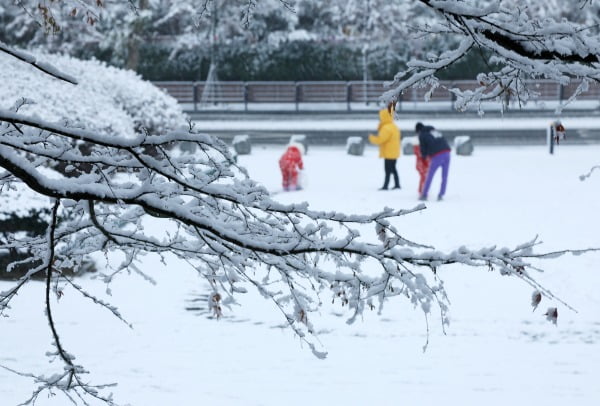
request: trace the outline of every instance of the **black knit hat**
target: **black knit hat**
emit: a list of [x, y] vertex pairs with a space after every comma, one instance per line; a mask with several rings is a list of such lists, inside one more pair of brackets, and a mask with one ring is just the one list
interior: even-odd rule
[[419, 122], [417, 122], [415, 126], [415, 132], [420, 132], [420, 130], [424, 127], [423, 123]]

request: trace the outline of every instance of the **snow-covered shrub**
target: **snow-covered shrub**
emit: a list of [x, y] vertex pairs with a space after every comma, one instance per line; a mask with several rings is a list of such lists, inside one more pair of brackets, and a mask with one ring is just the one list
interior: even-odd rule
[[[81, 127], [108, 135], [123, 137], [130, 137], [144, 129], [151, 133], [159, 133], [185, 125], [185, 118], [175, 100], [134, 73], [107, 66], [97, 61], [82, 61], [68, 56], [36, 54], [37, 58], [49, 63], [76, 78], [79, 84], [75, 85], [57, 79], [42, 73], [28, 64], [24, 64], [4, 53], [0, 53], [0, 109], [9, 109], [26, 101], [19, 109], [20, 113], [38, 116], [49, 121], [67, 122], [71, 126]], [[28, 190], [24, 190], [17, 193], [0, 193], [0, 244], [6, 237], [5, 233], [16, 233], [23, 236], [36, 237], [44, 234], [48, 226], [49, 210], [48, 198], [38, 203], [34, 192], [29, 191], [27, 197], [19, 197]], [[31, 253], [25, 250], [0, 250], [0, 279], [15, 279], [21, 277], [31, 266]], [[90, 167], [82, 165], [57, 165], [51, 167], [69, 176], [90, 171]], [[65, 272], [70, 273], [94, 270], [94, 263], [84, 260], [79, 268], [64, 268]], [[16, 261], [26, 261], [25, 265], [8, 269], [7, 265]]]
[[22, 107], [20, 112], [36, 115], [49, 121], [66, 120], [71, 125], [99, 131], [106, 134], [127, 137], [146, 128], [152, 134], [183, 126], [186, 119], [175, 99], [174, 99], [133, 72], [115, 68], [94, 60], [85, 61], [76, 59], [69, 56], [35, 53], [36, 57], [49, 63], [76, 78], [78, 85], [67, 83], [43, 74], [34, 68], [4, 54], [0, 54], [0, 79], [2, 86], [0, 101], [0, 109], [7, 109], [14, 105], [21, 97], [35, 102]]

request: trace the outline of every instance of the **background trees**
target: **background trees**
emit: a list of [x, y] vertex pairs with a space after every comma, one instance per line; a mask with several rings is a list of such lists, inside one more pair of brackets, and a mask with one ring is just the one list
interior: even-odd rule
[[[428, 53], [438, 54], [450, 48], [456, 48], [463, 35], [460, 29], [438, 29], [449, 14], [435, 2], [398, 0], [394, 1], [371, 0], [333, 1], [301, 0], [289, 3], [278, 0], [262, 0], [256, 3], [242, 0], [186, 0], [175, 2], [160, 0], [140, 0], [99, 2], [103, 7], [98, 7], [95, 1], [75, 2], [68, 0], [40, 3], [30, 0], [22, 0], [13, 5], [5, 5], [0, 11], [0, 19], [7, 22], [0, 27], [0, 40], [13, 45], [42, 47], [53, 52], [60, 51], [85, 59], [94, 57], [118, 66], [132, 68], [150, 80], [205, 80], [212, 57], [216, 62], [219, 78], [223, 80], [349, 80], [368, 79], [389, 80], [398, 71], [405, 68], [410, 57], [427, 58]], [[519, 1], [508, 0], [500, 2], [504, 9], [543, 21], [548, 17], [560, 22], [562, 18], [590, 27], [585, 31], [594, 33], [598, 4], [582, 1], [541, 3], [535, 0]], [[456, 62], [436, 71], [440, 79], [474, 78], [478, 72], [490, 70], [494, 63], [489, 58], [495, 53], [482, 43], [477, 43]], [[490, 0], [472, 3], [481, 9], [495, 3]]]
[[[132, 68], [151, 80], [202, 80], [206, 78], [211, 56], [217, 60], [219, 77], [223, 80], [341, 80], [362, 79], [366, 71], [370, 79], [389, 79], [410, 54], [436, 45], [427, 40], [414, 44], [406, 41], [407, 23], [413, 16], [411, 2], [387, 2], [379, 0], [331, 1], [301, 0], [286, 7], [280, 0], [261, 0], [255, 8], [241, 0], [222, 0], [208, 1], [186, 0], [175, 2], [160, 0], [133, 2], [138, 14], [131, 12], [131, 3], [126, 1], [107, 2], [105, 7], [93, 7], [92, 25], [86, 23], [79, 10], [74, 17], [69, 14], [78, 6], [68, 1], [47, 3], [58, 26], [52, 35], [46, 35], [41, 15], [37, 21], [28, 17], [19, 5], [9, 6], [0, 11], [0, 16], [9, 23], [0, 28], [0, 39], [13, 45], [42, 47], [53, 52], [60, 51], [85, 59], [93, 57], [121, 67]], [[21, 1], [30, 14], [38, 15], [36, 1]], [[366, 60], [368, 69], [362, 68]]]

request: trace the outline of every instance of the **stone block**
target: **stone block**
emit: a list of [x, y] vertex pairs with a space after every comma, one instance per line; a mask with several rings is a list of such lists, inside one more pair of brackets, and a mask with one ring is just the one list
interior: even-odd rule
[[414, 145], [418, 145], [419, 144], [418, 139], [418, 137], [414, 136], [412, 137], [403, 137], [402, 140], [402, 151], [403, 155], [414, 155], [414, 148], [413, 150]]
[[232, 145], [237, 155], [246, 155], [251, 153], [251, 144], [248, 135], [235, 135], [232, 141]]
[[454, 142], [454, 147], [457, 155], [469, 156], [473, 153], [474, 147], [473, 143], [470, 136], [459, 136], [455, 137]]
[[290, 138], [289, 143], [293, 142], [302, 144], [304, 147], [304, 154], [308, 154], [308, 140], [306, 135], [302, 134], [292, 134]]
[[346, 150], [349, 155], [362, 156], [364, 152], [365, 144], [365, 138], [357, 136], [347, 137]]

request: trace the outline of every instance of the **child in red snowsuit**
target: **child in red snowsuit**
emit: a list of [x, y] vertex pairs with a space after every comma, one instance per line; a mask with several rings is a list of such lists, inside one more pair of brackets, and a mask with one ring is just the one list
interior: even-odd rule
[[426, 181], [430, 163], [429, 159], [424, 158], [421, 154], [419, 145], [414, 145], [413, 150], [416, 157], [416, 168], [418, 172], [420, 177], [418, 191], [420, 196], [422, 193], [425, 181]]
[[282, 184], [285, 191], [294, 190], [298, 190], [301, 188], [298, 184], [298, 168], [302, 170], [303, 168], [302, 154], [304, 149], [303, 145], [296, 143], [291, 143], [279, 160], [279, 164], [282, 175]]

